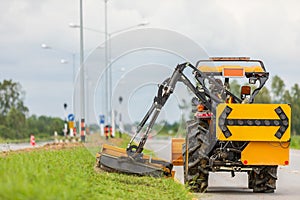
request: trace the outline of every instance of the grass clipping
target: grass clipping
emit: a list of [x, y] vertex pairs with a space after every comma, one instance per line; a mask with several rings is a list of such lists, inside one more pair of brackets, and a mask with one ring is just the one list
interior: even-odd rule
[[0, 156], [0, 175], [1, 179], [0, 186], [0, 199], [81, 199], [161, 199], [192, 199], [192, 197], [184, 187], [170, 179], [162, 178], [140, 177], [130, 176], [122, 174], [94, 171], [95, 159], [95, 155], [93, 155], [84, 147], [79, 145], [69, 148], [65, 146], [62, 148], [48, 147], [37, 150], [16, 152], [11, 153]]

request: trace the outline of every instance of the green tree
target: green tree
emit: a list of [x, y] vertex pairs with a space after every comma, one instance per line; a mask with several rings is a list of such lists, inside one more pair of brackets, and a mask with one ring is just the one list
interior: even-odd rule
[[33, 134], [48, 136], [52, 136], [54, 132], [55, 131], [57, 131], [59, 133], [62, 131], [64, 122], [63, 123], [63, 119], [44, 116], [43, 115], [38, 117], [35, 115], [33, 115], [29, 117], [26, 122], [28, 131], [28, 133]]
[[13, 107], [18, 110], [24, 114], [26, 114], [28, 112], [28, 108], [24, 105], [23, 100], [25, 93], [22, 89], [21, 85], [18, 83], [11, 80], [5, 80], [2, 82], [0, 82], [0, 115], [5, 116], [10, 110]]
[[36, 115], [31, 115], [33, 116], [28, 117], [26, 121], [26, 126], [29, 132], [33, 133], [37, 133], [39, 132], [37, 126], [37, 122], [38, 120]]
[[300, 99], [300, 89], [298, 84], [297, 83], [295, 84], [294, 85], [291, 89], [291, 92], [293, 99], [297, 101], [298, 103]]
[[11, 134], [13, 134], [8, 137], [12, 138], [16, 138], [18, 139], [23, 138], [27, 136], [26, 131], [26, 116], [19, 110], [14, 107], [12, 107], [9, 111], [6, 117], [6, 127], [9, 127], [11, 130]]
[[289, 90], [286, 90], [283, 95], [283, 102], [286, 103], [292, 103], [293, 99], [293, 98], [290, 93]]
[[28, 112], [28, 108], [25, 106], [23, 101], [25, 92], [22, 89], [20, 84], [11, 80], [3, 80], [3, 82], [0, 82], [0, 122], [1, 126], [0, 131], [0, 137], [7, 138], [23, 138], [26, 134], [26, 115]]
[[53, 135], [54, 131], [62, 132], [63, 126], [63, 120], [59, 118], [56, 118], [44, 116], [37, 117], [35, 114], [27, 118], [28, 108], [25, 106], [23, 101], [25, 94], [20, 84], [12, 81], [13, 80], [5, 80], [2, 82], [0, 82], [0, 137], [6, 139], [20, 139], [29, 137], [30, 134], [34, 134], [37, 136], [44, 136], [48, 137]]
[[233, 80], [232, 82], [231, 80], [230, 87], [230, 92], [234, 94], [235, 96], [240, 97], [240, 92], [241, 94], [240, 90], [241, 86], [238, 82], [237, 80]]
[[13, 139], [14, 135], [14, 134], [13, 130], [7, 127], [6, 125], [0, 124], [0, 138], [7, 139]]
[[291, 98], [292, 116], [292, 130], [293, 134], [300, 134], [300, 131], [296, 132], [298, 130], [300, 130], [300, 89], [298, 84], [296, 83], [291, 89]]
[[48, 134], [53, 135], [55, 130], [56, 131], [59, 133], [63, 134], [62, 132], [64, 124], [64, 121], [62, 119], [55, 117], [56, 118], [51, 118], [49, 121], [48, 125], [49, 129], [47, 130], [48, 132]]
[[[272, 92], [273, 102], [271, 103], [287, 103], [291, 105], [292, 114], [291, 121], [291, 128], [292, 134], [297, 134], [297, 129], [300, 130], [300, 89], [298, 84], [294, 84], [290, 90], [286, 90], [284, 81], [278, 76], [274, 76], [272, 80], [272, 86], [271, 90]], [[298, 135], [300, 132], [298, 131]]]
[[283, 96], [285, 92], [285, 86], [284, 82], [279, 76], [275, 75], [272, 79], [271, 87], [273, 102], [276, 103], [281, 103], [283, 100]]
[[257, 103], [270, 103], [272, 102], [270, 92], [267, 88], [268, 87], [263, 87], [260, 91], [256, 96], [254, 102]]

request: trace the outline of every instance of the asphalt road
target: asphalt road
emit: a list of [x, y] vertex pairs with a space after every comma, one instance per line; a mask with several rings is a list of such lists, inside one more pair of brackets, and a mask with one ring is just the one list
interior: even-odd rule
[[[277, 187], [275, 193], [269, 194], [254, 193], [249, 189], [247, 187], [247, 173], [236, 173], [236, 177], [232, 178], [230, 173], [224, 173], [220, 172], [216, 173], [209, 173], [209, 184], [207, 193], [203, 194], [196, 194], [197, 197], [202, 200], [225, 200], [223, 199], [238, 200], [242, 199], [245, 200], [251, 199], [260, 200], [271, 200], [275, 199], [288, 200], [300, 199], [300, 150], [290, 150], [290, 165], [284, 167], [280, 166], [278, 170], [278, 174]], [[146, 147], [155, 151], [157, 156], [164, 159], [169, 160], [171, 159], [171, 140], [161, 140], [151, 139], [146, 142]], [[183, 167], [175, 167], [176, 172], [175, 177], [183, 183]]]
[[[0, 143], [0, 152], [3, 151], [18, 150], [28, 148], [34, 148], [29, 142], [27, 143], [17, 143], [19, 144], [11, 143]], [[35, 147], [39, 147], [44, 145], [50, 142], [50, 141], [46, 142], [42, 142], [36, 143]]]

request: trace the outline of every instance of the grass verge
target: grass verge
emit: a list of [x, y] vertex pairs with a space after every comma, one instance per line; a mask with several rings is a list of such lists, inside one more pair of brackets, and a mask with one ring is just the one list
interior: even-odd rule
[[24, 153], [11, 153], [7, 155], [0, 156], [0, 176], [1, 180], [0, 185], [0, 199], [66, 199], [160, 199], [191, 199], [192, 197], [183, 186], [173, 181], [172, 179], [130, 176], [121, 174], [102, 172], [97, 172], [94, 170], [95, 160], [95, 156], [90, 153], [85, 147], [77, 147], [76, 148], [57, 150], [41, 150]]

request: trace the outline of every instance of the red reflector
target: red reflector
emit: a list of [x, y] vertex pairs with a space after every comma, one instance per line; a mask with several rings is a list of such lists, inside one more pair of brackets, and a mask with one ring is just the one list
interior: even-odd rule
[[289, 161], [285, 161], [284, 163], [285, 165], [289, 165]]
[[213, 116], [213, 114], [212, 113], [208, 113], [198, 112], [197, 114], [196, 112], [196, 117], [201, 118], [209, 118]]
[[224, 68], [223, 71], [223, 76], [226, 77], [244, 77], [244, 69], [242, 68]]
[[249, 161], [245, 160], [242, 162], [246, 165], [249, 163], [247, 162]]

